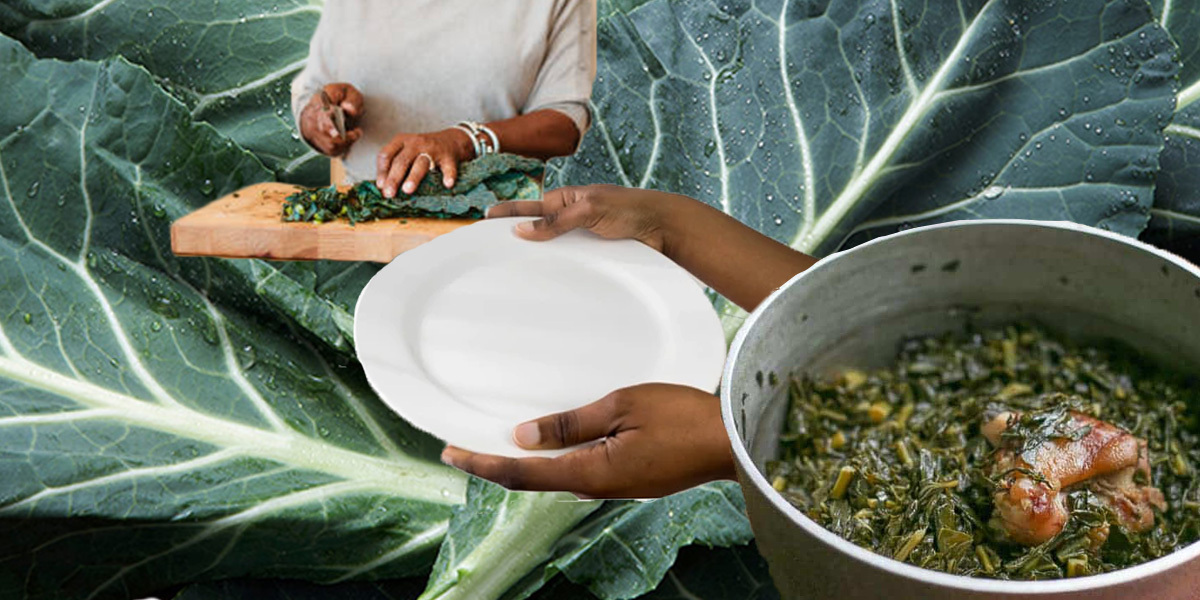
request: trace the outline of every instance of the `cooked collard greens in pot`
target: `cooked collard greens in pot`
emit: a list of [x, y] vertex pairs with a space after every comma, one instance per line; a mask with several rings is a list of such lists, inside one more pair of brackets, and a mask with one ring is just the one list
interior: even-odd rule
[[798, 375], [787, 382], [790, 407], [779, 460], [767, 464], [767, 476], [776, 490], [816, 522], [862, 547], [918, 566], [961, 575], [1009, 579], [1044, 579], [1104, 573], [1161, 557], [1200, 538], [1200, 498], [1194, 465], [1200, 464], [1200, 442], [1192, 413], [1200, 395], [1195, 381], [1146, 364], [1127, 351], [1075, 346], [1057, 341], [1035, 327], [1015, 326], [979, 334], [907, 340], [894, 367], [870, 373], [848, 369], [831, 382]]

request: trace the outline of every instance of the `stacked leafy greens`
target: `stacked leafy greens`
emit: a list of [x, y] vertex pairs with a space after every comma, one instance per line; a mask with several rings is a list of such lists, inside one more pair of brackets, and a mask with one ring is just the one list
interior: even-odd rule
[[[1107, 572], [1158, 558], [1200, 538], [1200, 482], [1194, 469], [1200, 464], [1200, 439], [1190, 407], [1200, 402], [1195, 382], [1130, 360], [1128, 355], [1063, 344], [1030, 327], [1009, 327], [960, 339], [949, 336], [905, 341], [895, 366], [869, 374], [849, 370], [835, 383], [796, 377], [789, 382], [789, 416], [780, 460], [767, 463], [767, 476], [785, 497], [821, 525], [867, 549], [923, 567], [964, 575], [1008, 579], [1045, 579]], [[1065, 492], [1070, 517], [1063, 532], [1032, 548], [1011, 543], [991, 521], [998, 474], [992, 471], [994, 449], [979, 431], [984, 420], [1001, 409], [1024, 414], [1004, 435], [1026, 452], [1035, 452], [1044, 444], [1087, 433], [1064, 425], [1069, 411], [1077, 411], [1121, 427], [1149, 443], [1151, 483], [1165, 494], [1168, 508], [1145, 533], [1125, 530], [1100, 499], [1083, 485]], [[1104, 544], [1095, 548], [1091, 536], [1107, 527], [1110, 532]]]
[[[68, 598], [137, 596], [168, 586], [225, 578], [300, 578], [321, 582], [415, 578], [430, 598], [522, 598], [548, 583], [546, 595], [590, 592], [602, 598], [657, 597], [750, 597], [761, 583], [734, 560], [695, 560], [666, 577], [680, 546], [744, 544], [751, 536], [736, 485], [707, 485], [656, 503], [563, 504], [555, 495], [509, 494], [438, 465], [437, 443], [393, 417], [365, 385], [353, 356], [351, 307], [377, 267], [366, 263], [277, 263], [172, 257], [168, 222], [246, 184], [275, 179], [309, 186], [326, 182], [329, 164], [299, 141], [288, 107], [288, 83], [303, 65], [322, 4], [316, 0], [172, 2], [157, 0], [0, 0], [0, 192], [0, 299], [0, 463], [0, 596]], [[907, 225], [980, 216], [1068, 219], [1135, 235], [1151, 209], [1166, 244], [1183, 240], [1200, 207], [1188, 193], [1198, 64], [1200, 5], [1159, 0], [994, 0], [865, 2], [600, 0], [594, 122], [578, 155], [551, 166], [548, 186], [600, 182], [647, 186], [694, 195], [803, 250], [820, 253]], [[514, 553], [513, 531], [538, 541]], [[1177, 193], [1154, 187], [1175, 177]]]
[[385, 198], [373, 181], [363, 181], [343, 191], [336, 186], [298, 190], [286, 198], [281, 210], [283, 220], [293, 222], [324, 222], [344, 218], [352, 224], [362, 221], [392, 218], [426, 217], [435, 218], [482, 218], [490, 207], [503, 200], [536, 199], [541, 195], [540, 181], [543, 171], [543, 162], [511, 154], [490, 154], [462, 164], [455, 185], [448, 189], [442, 184], [440, 174], [428, 173], [411, 196], [400, 191], [395, 198]]

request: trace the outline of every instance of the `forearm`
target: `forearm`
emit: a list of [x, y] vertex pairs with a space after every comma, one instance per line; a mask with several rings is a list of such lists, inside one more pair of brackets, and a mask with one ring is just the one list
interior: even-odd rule
[[771, 293], [797, 274], [815, 263], [816, 259], [776, 241], [743, 224], [725, 213], [693, 199], [677, 195], [667, 195], [660, 201], [661, 213], [658, 220], [661, 224], [664, 254], [708, 285], [747, 311], [752, 310]]
[[551, 109], [544, 109], [487, 124], [496, 134], [500, 141], [501, 151], [545, 160], [553, 157], [571, 155], [578, 144], [580, 133], [573, 120], [561, 112]]

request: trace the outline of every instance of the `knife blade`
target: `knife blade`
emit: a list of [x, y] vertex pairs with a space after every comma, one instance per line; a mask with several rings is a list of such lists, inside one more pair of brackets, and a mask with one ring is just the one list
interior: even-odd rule
[[346, 139], [346, 121], [344, 108], [334, 102], [323, 89], [320, 93], [322, 105], [322, 110], [328, 114], [337, 131], [339, 138]]

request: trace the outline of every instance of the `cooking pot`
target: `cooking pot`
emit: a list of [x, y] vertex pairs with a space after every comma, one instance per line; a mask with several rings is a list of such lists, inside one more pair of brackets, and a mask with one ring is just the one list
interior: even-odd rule
[[959, 221], [904, 231], [825, 258], [778, 289], [753, 312], [735, 338], [726, 363], [721, 390], [722, 411], [756, 541], [784, 598], [965, 600], [1007, 598], [1126, 600], [1134, 598], [1200, 599], [1200, 544], [1194, 544], [1153, 561], [1102, 575], [1046, 581], [1006, 581], [953, 575], [913, 566], [864, 549], [822, 528], [777, 494], [762, 472], [766, 461], [775, 459], [787, 406], [786, 383], [789, 374], [828, 375], [847, 367], [870, 369], [891, 365], [903, 338], [963, 331], [968, 324], [981, 328], [1019, 322], [1037, 323], [1050, 333], [1080, 343], [1116, 340], [1167, 366], [1200, 373], [1200, 269], [1178, 257], [1129, 238], [1076, 224], [1010, 220]]

